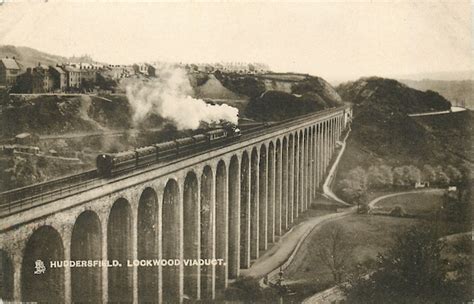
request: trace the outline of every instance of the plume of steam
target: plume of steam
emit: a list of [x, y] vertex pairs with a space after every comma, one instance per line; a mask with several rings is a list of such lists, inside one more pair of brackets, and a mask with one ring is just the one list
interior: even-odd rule
[[192, 89], [185, 71], [181, 69], [164, 69], [157, 72], [157, 78], [148, 82], [138, 81], [131, 82], [126, 85], [126, 94], [133, 111], [133, 122], [136, 124], [145, 119], [147, 115], [154, 113], [173, 122], [178, 130], [189, 129], [197, 129], [202, 121], [209, 124], [227, 121], [237, 125], [238, 119], [238, 109], [227, 105], [211, 105], [202, 100], [191, 97]]

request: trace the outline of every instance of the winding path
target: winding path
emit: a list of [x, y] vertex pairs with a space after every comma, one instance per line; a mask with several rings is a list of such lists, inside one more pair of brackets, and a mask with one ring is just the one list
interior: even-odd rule
[[351, 205], [345, 202], [336, 196], [333, 192], [331, 188], [332, 183], [334, 179], [338, 165], [343, 154], [346, 148], [346, 141], [348, 137], [351, 130], [352, 129], [349, 129], [345, 137], [342, 141], [342, 144], [341, 149], [333, 165], [330, 170], [326, 179], [323, 185], [323, 196], [327, 197], [340, 203], [347, 206], [351, 206]]

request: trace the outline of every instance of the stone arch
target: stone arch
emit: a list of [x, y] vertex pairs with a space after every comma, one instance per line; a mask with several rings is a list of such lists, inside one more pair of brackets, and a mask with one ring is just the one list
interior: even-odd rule
[[[71, 239], [71, 260], [102, 260], [102, 238], [101, 223], [97, 214], [91, 210], [86, 210], [79, 215], [73, 227]], [[101, 288], [102, 284], [101, 267], [73, 267], [71, 270], [71, 294], [73, 302], [100, 302], [102, 293]]]
[[311, 156], [311, 185], [312, 183], [311, 192], [311, 203], [313, 202], [316, 197], [315, 192], [316, 194], [317, 182], [316, 178], [317, 162], [316, 150], [317, 146], [317, 136], [316, 125], [312, 125], [312, 135]]
[[[162, 213], [163, 259], [168, 261], [181, 259], [182, 257], [181, 251], [183, 246], [181, 237], [183, 225], [182, 226], [181, 218], [180, 193], [177, 181], [173, 179], [169, 179], [166, 184], [163, 194]], [[182, 283], [181, 274], [181, 267], [178, 265], [167, 265], [162, 268], [163, 279], [162, 283], [163, 287], [163, 300], [170, 302], [176, 302], [181, 300]]]
[[288, 210], [288, 227], [293, 223], [294, 215], [294, 191], [295, 177], [294, 172], [295, 164], [295, 160], [294, 156], [295, 152], [295, 142], [294, 135], [290, 133], [288, 143], [288, 204], [287, 202]]
[[216, 259], [221, 259], [226, 261], [226, 265], [216, 265], [216, 288], [223, 289], [227, 287], [227, 279], [228, 247], [229, 231], [228, 198], [227, 171], [225, 162], [221, 159], [217, 165], [216, 171], [215, 188], [215, 209], [216, 227], [219, 227], [216, 230], [216, 253], [215, 255]]
[[317, 178], [318, 186], [318, 190], [321, 184], [323, 164], [323, 127], [322, 123], [318, 123], [317, 127], [318, 129], [317, 134], [318, 132], [318, 144], [317, 155], [318, 173]]
[[[187, 173], [184, 183], [183, 194], [183, 212], [184, 230], [183, 239], [184, 259], [196, 260], [200, 258], [200, 216], [199, 185], [197, 175], [192, 171]], [[184, 267], [184, 294], [191, 298], [196, 299], [199, 297], [199, 265], [190, 266]]]
[[274, 224], [275, 230], [274, 228], [275, 235], [281, 235], [282, 221], [282, 145], [279, 137], [276, 142], [275, 149], [275, 165], [274, 196]]
[[7, 301], [13, 301], [13, 284], [14, 286], [13, 279], [14, 273], [13, 264], [11, 259], [7, 252], [1, 249], [0, 250], [0, 267], [2, 274], [0, 277], [0, 299]]
[[300, 143], [301, 135], [297, 132], [296, 132], [294, 140], [294, 157], [293, 155], [294, 161], [294, 166], [293, 170], [295, 171], [293, 173], [294, 177], [293, 194], [292, 219], [292, 223], [298, 216], [299, 212], [298, 206], [299, 202], [299, 191], [300, 173], [300, 161], [299, 157], [300, 153]]
[[282, 233], [288, 229], [289, 207], [289, 193], [288, 189], [289, 185], [289, 177], [290, 173], [289, 160], [288, 145], [288, 141], [286, 137], [284, 137], [282, 143], [282, 149], [281, 154], [282, 152], [281, 181], [281, 225]]
[[229, 231], [228, 248], [228, 276], [233, 279], [237, 278], [239, 274], [240, 262], [240, 196], [240, 174], [239, 161], [238, 157], [235, 155], [231, 157], [228, 173], [229, 180], [228, 183], [228, 227]]
[[133, 294], [132, 287], [133, 283], [131, 267], [126, 267], [127, 260], [132, 258], [132, 212], [129, 202], [123, 198], [119, 198], [113, 205], [109, 215], [107, 231], [107, 253], [109, 261], [118, 260], [122, 265], [122, 267], [112, 267], [108, 268], [108, 289], [109, 301], [114, 302], [122, 301], [131, 302], [133, 299]]
[[259, 193], [258, 208], [259, 218], [258, 222], [259, 226], [259, 250], [267, 250], [267, 244], [268, 214], [267, 186], [268, 174], [268, 150], [265, 144], [262, 144], [260, 148], [259, 159]]
[[324, 123], [324, 129], [323, 127], [324, 137], [323, 145], [324, 153], [324, 164], [322, 173], [323, 177], [324, 178], [328, 163], [329, 156], [328, 158], [329, 152], [329, 140], [328, 123], [327, 119]]
[[303, 130], [300, 130], [299, 134], [298, 155], [298, 187], [299, 185], [298, 192], [298, 199], [297, 206], [295, 206], [299, 209], [297, 211], [298, 217], [300, 213], [301, 214], [303, 208], [302, 207], [304, 199], [304, 185], [305, 181], [304, 172], [304, 158], [305, 152], [304, 154], [305, 144], [305, 135]]
[[275, 166], [276, 168], [275, 159], [275, 144], [271, 141], [268, 146], [267, 167], [267, 243], [274, 243], [275, 227], [275, 208], [276, 210], [275, 203]]
[[[213, 173], [210, 166], [205, 166], [201, 178], [200, 198], [201, 234], [201, 258], [205, 260], [215, 259], [215, 213], [215, 203], [213, 190], [214, 184]], [[201, 297], [204, 299], [212, 299], [214, 294], [214, 280], [215, 276], [213, 264], [204, 264], [201, 268]]]
[[305, 149], [304, 150], [304, 167], [305, 165], [304, 172], [304, 200], [302, 206], [303, 211], [304, 211], [308, 208], [306, 207], [309, 203], [310, 197], [309, 199], [310, 185], [310, 148], [309, 150], [310, 144], [310, 140], [311, 132], [310, 128], [306, 128], [305, 130], [304, 145]]
[[[137, 257], [139, 260], [160, 259], [161, 221], [161, 212], [156, 191], [150, 187], [146, 187], [142, 193], [139, 199], [137, 218]], [[138, 299], [139, 303], [156, 301], [160, 296], [159, 267], [138, 267]]]
[[252, 259], [257, 259], [259, 255], [259, 157], [257, 147], [253, 147], [251, 155], [250, 182], [250, 206], [251, 210], [250, 212], [251, 216], [250, 223], [250, 255]]
[[242, 154], [242, 159], [240, 169], [240, 228], [240, 268], [248, 268], [250, 265], [250, 220], [251, 216], [250, 195], [250, 162], [248, 153], [245, 150]]
[[[21, 287], [22, 301], [29, 302], [52, 302], [61, 303], [65, 301], [64, 271], [64, 267], [52, 268], [50, 262], [54, 262], [60, 267], [59, 263], [64, 261], [64, 251], [63, 242], [60, 235], [55, 229], [50, 226], [41, 226], [31, 235], [26, 244], [23, 257], [21, 275]], [[36, 261], [42, 261], [46, 267], [45, 273], [40, 274], [34, 273], [41, 270], [36, 268]]]
[[316, 158], [317, 173], [316, 178], [317, 186], [318, 190], [321, 183], [321, 178], [322, 158], [322, 147], [321, 149], [322, 143], [322, 127], [320, 122], [316, 126], [317, 141]]

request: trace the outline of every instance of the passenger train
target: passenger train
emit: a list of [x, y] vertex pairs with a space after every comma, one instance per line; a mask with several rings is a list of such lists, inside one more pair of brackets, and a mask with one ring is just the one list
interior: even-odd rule
[[97, 172], [99, 176], [108, 177], [117, 172], [138, 167], [149, 164], [171, 159], [188, 154], [209, 148], [215, 144], [237, 139], [241, 136], [241, 132], [239, 128], [233, 125], [227, 125], [220, 128], [214, 129], [207, 132], [189, 137], [180, 138], [175, 140], [138, 148], [133, 150], [116, 153], [99, 154], [96, 159]]

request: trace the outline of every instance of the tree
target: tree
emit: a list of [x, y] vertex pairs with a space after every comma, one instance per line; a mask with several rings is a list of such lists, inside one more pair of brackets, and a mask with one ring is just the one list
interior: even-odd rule
[[406, 186], [406, 184], [404, 178], [404, 174], [403, 167], [395, 167], [393, 170], [393, 179], [394, 185], [399, 186]]
[[447, 280], [448, 264], [442, 257], [441, 252], [444, 246], [436, 232], [434, 226], [414, 226], [404, 233], [396, 237], [394, 244], [386, 253], [379, 256], [376, 269], [372, 274], [354, 279], [346, 290], [347, 302], [352, 303], [460, 303], [466, 300], [470, 294], [469, 290], [460, 291], [459, 287]]
[[369, 167], [367, 174], [367, 187], [370, 188], [381, 188], [386, 187], [392, 185], [393, 181], [393, 176], [391, 168], [385, 165], [377, 166], [374, 165]]
[[320, 243], [319, 250], [317, 253], [318, 257], [331, 272], [333, 276], [334, 282], [338, 284], [343, 282], [344, 279], [347, 272], [347, 262], [352, 250], [348, 245], [348, 239], [343, 229], [338, 224], [329, 224], [326, 228], [326, 233], [323, 234], [324, 236]]
[[451, 165], [448, 165], [445, 170], [446, 174], [450, 180], [451, 183], [458, 184], [462, 181], [462, 175], [460, 171], [455, 167]]
[[423, 181], [435, 184], [436, 182], [436, 174], [435, 170], [432, 166], [428, 165], [424, 165], [422, 171], [422, 177]]
[[395, 185], [400, 186], [411, 186], [420, 181], [421, 179], [421, 171], [416, 167], [412, 165], [407, 166], [397, 167], [393, 169], [393, 180]]
[[364, 169], [360, 167], [356, 167], [348, 172], [345, 177], [339, 184], [339, 186], [343, 199], [353, 202], [363, 197], [367, 189], [367, 177], [366, 173]]
[[436, 183], [441, 186], [448, 186], [450, 182], [450, 179], [446, 173], [444, 172], [442, 167], [441, 166], [437, 166], [435, 170], [436, 174]]
[[413, 185], [421, 180], [421, 171], [416, 167], [412, 165], [408, 165], [410, 166], [404, 166], [404, 171], [406, 183], [409, 185]]
[[462, 205], [458, 199], [458, 196], [447, 191], [446, 191], [443, 196], [443, 206], [442, 210], [444, 215], [445, 215], [447, 220], [450, 221], [462, 222], [464, 216], [463, 211]]

